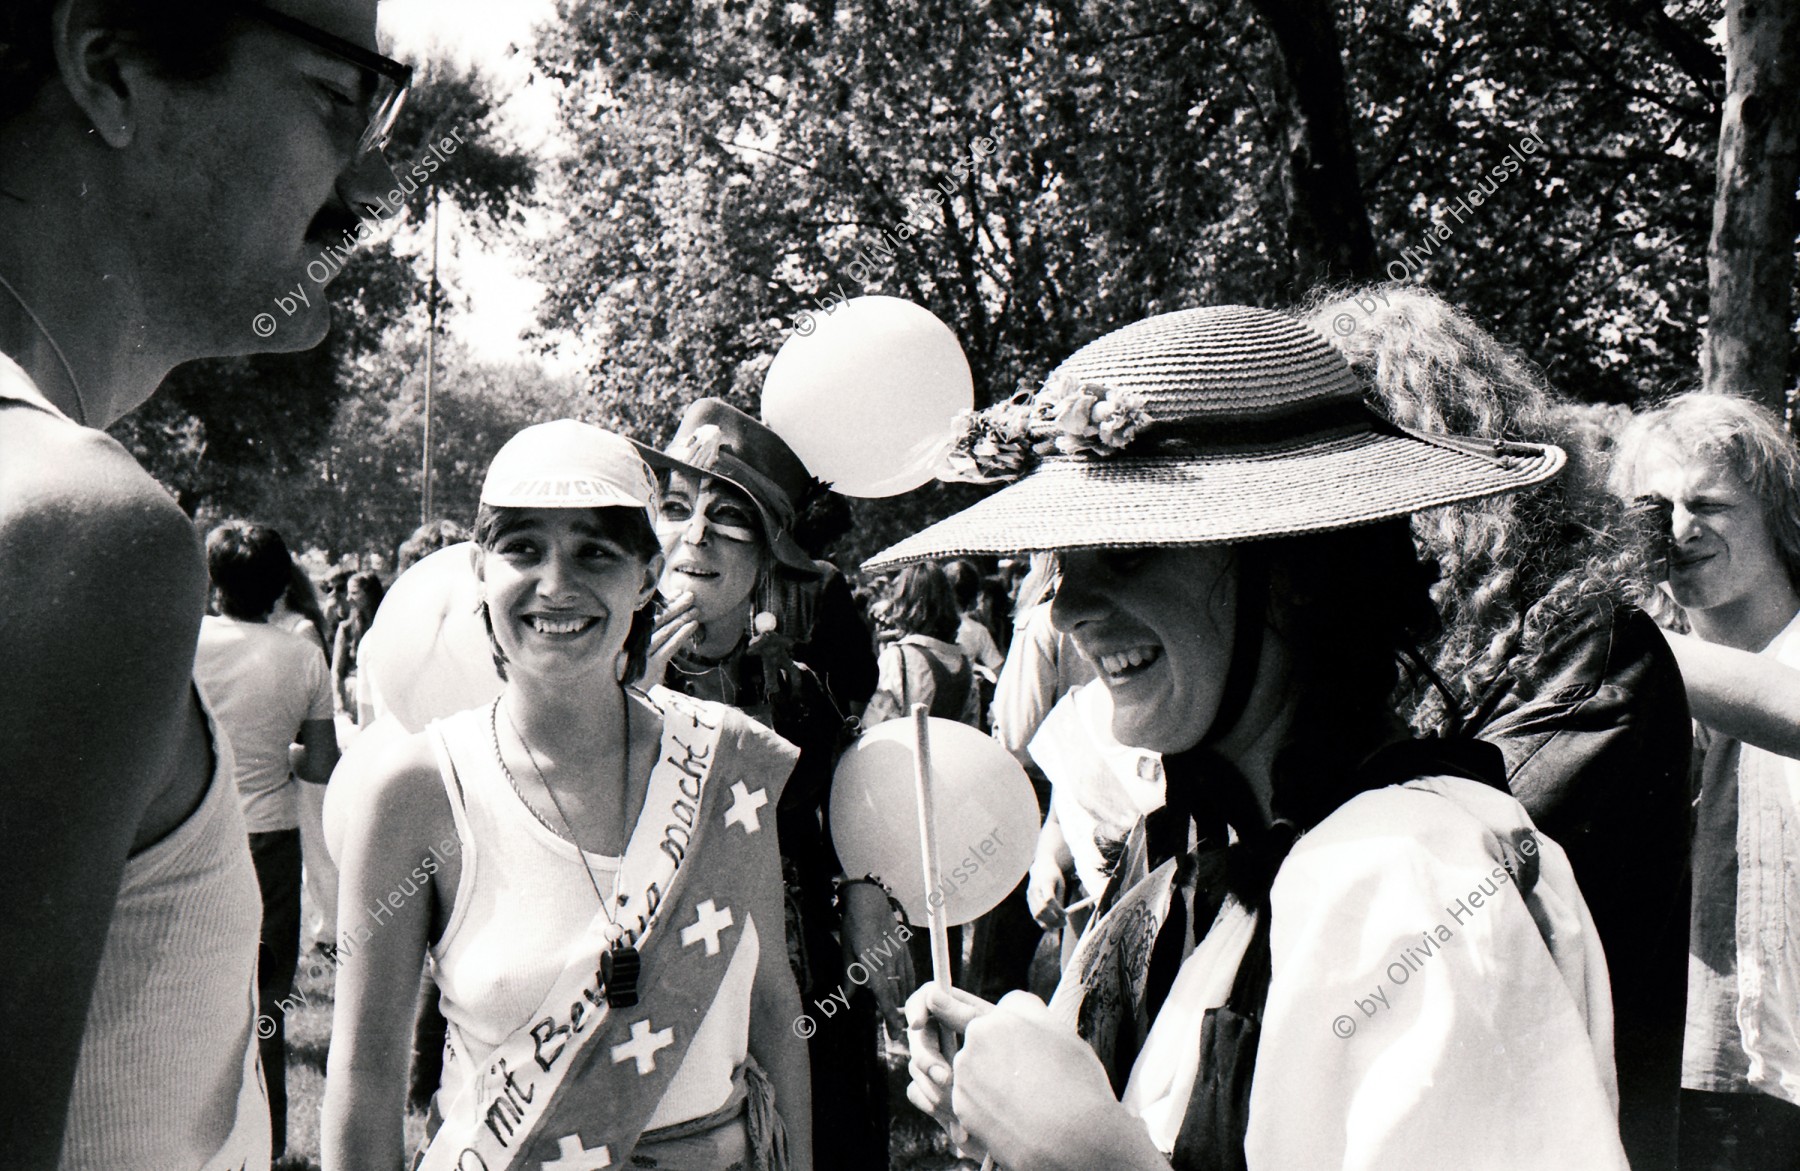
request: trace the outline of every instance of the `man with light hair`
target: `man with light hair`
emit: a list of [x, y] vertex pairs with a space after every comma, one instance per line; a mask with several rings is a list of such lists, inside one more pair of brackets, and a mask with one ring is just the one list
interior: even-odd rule
[[195, 358], [311, 348], [325, 336], [330, 316], [316, 274], [381, 202], [392, 176], [380, 154], [411, 72], [374, 51], [376, 0], [9, 0], [0, 7], [0, 615], [0, 890], [7, 894], [0, 935], [0, 1150], [9, 1169], [267, 1168], [270, 1121], [257, 1066], [255, 984], [260, 900], [225, 740], [216, 735], [191, 683], [208, 575], [191, 521], [103, 429], [146, 400], [175, 366]]
[[[1701, 726], [1695, 741], [1699, 781], [1694, 844], [1687, 1015], [1683, 1049], [1680, 1166], [1687, 1168], [1789, 1168], [1800, 1145], [1800, 869], [1800, 762], [1740, 739], [1742, 724], [1712, 717], [1714, 695], [1730, 689], [1692, 669], [1681, 639], [1673, 637]], [[1667, 579], [1660, 599], [1666, 626], [1687, 627], [1698, 640], [1800, 667], [1800, 452], [1773, 413], [1743, 398], [1694, 392], [1638, 417], [1623, 436], [1612, 474], [1621, 496], [1655, 496], [1667, 502], [1671, 524]], [[1754, 707], [1768, 697], [1726, 695], [1727, 706]], [[1762, 686], [1740, 665], [1742, 688]], [[1632, 979], [1630, 972], [1613, 972], [1614, 982]]]

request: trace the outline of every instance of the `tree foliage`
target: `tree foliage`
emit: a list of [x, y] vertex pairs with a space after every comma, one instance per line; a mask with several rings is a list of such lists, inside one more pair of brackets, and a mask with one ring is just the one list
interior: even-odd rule
[[[319, 541], [331, 552], [366, 550], [388, 553], [421, 522], [424, 379], [423, 331], [414, 331], [370, 357], [363, 375], [368, 388], [341, 401], [303, 476], [291, 478], [264, 496], [262, 518], [287, 532], [330, 535]], [[439, 372], [433, 395], [434, 518], [449, 518], [469, 527], [473, 522], [482, 477], [498, 448], [522, 427], [549, 419], [581, 414], [586, 402], [577, 380], [549, 375], [539, 362], [484, 363], [440, 341], [437, 357]]]
[[[552, 323], [592, 337], [598, 413], [637, 433], [666, 434], [680, 405], [709, 392], [753, 408], [762, 373], [798, 313], [838, 294], [889, 293], [928, 305], [964, 339], [982, 403], [1034, 382], [1083, 341], [1146, 314], [1209, 302], [1285, 303], [1305, 293], [1287, 181], [1292, 103], [1275, 40], [1248, 0], [1189, 0], [1184, 4], [871, 0], [730, 4], [642, 0], [627, 11], [569, 0], [540, 46], [540, 66], [560, 83], [573, 147], [545, 191], [566, 225], [544, 257]], [[1337, 9], [1355, 157], [1380, 269], [1432, 285], [1537, 359], [1561, 388], [1583, 398], [1629, 402], [1692, 383], [1704, 308], [1705, 254], [1722, 73], [1708, 30], [1720, 13], [1716, 0], [1589, 0], [1524, 10], [1496, 1], [1362, 0]], [[897, 502], [859, 506], [858, 554], [961, 499], [936, 489]], [[1502, 182], [1492, 172], [1530, 134], [1543, 142]], [[982, 137], [998, 144], [994, 157], [958, 176], [953, 168]], [[936, 185], [954, 193], [939, 211], [922, 198]]]
[[[1665, 9], [1631, 0], [1587, 0], [1523, 10], [1490, 0], [1454, 5], [1371, 4], [1350, 10], [1351, 87], [1360, 112], [1359, 149], [1384, 266], [1418, 243], [1434, 220], [1453, 229], [1434, 257], [1412, 275], [1469, 309], [1546, 368], [1555, 386], [1582, 399], [1635, 402], [1692, 384], [1705, 310], [1705, 259], [1719, 109], [1719, 56], [1705, 38], [1719, 5], [1687, 2]], [[1461, 221], [1453, 209], [1529, 130], [1547, 145]]]
[[[711, 393], [753, 409], [764, 371], [799, 316], [866, 292], [905, 296], [936, 311], [962, 338], [983, 404], [1030, 385], [1085, 340], [1145, 315], [1210, 302], [1295, 303], [1316, 271], [1368, 271], [1428, 284], [1537, 359], [1557, 386], [1582, 399], [1629, 403], [1692, 385], [1705, 317], [1706, 254], [1725, 71], [1714, 35], [1723, 0], [1583, 0], [1522, 10], [1497, 0], [1354, 0], [1331, 7], [1334, 29], [1309, 18], [1270, 28], [1271, 0], [636, 0], [627, 7], [566, 0], [536, 47], [539, 73], [559, 88], [563, 151], [546, 170], [480, 134], [443, 174], [447, 195], [497, 230], [532, 209], [555, 224], [541, 252], [546, 336], [574, 336], [589, 356], [587, 415], [651, 442], [668, 436], [683, 405]], [[411, 509], [418, 474], [395, 445], [408, 424], [424, 292], [416, 258], [377, 247], [358, 259], [333, 289], [339, 324], [317, 354], [210, 364], [185, 370], [123, 431], [190, 508], [282, 509], [337, 484], [384, 502], [308, 505], [317, 538], [361, 542]], [[450, 127], [485, 125], [492, 102], [473, 78], [434, 76], [411, 108], [401, 141], [426, 143]], [[861, 502], [847, 562], [969, 498], [967, 489], [934, 487], [891, 502]], [[447, 374], [449, 397], [534, 381], [521, 369]], [[1315, 89], [1325, 31], [1342, 47], [1342, 103]], [[546, 382], [541, 407], [567, 389]]]

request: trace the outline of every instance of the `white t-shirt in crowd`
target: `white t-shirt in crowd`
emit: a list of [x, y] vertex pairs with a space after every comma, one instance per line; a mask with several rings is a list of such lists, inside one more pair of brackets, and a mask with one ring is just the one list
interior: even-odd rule
[[332, 720], [333, 706], [329, 672], [320, 649], [309, 640], [266, 623], [210, 616], [202, 620], [194, 676], [232, 747], [236, 763], [235, 778], [248, 832], [296, 829], [299, 824], [297, 790], [290, 773], [289, 749], [307, 720]]

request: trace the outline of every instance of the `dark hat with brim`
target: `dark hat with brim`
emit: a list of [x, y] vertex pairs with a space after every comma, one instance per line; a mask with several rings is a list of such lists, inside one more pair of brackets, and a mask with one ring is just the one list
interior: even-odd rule
[[795, 572], [816, 576], [822, 571], [791, 536], [799, 506], [818, 483], [788, 445], [772, 429], [722, 400], [703, 397], [689, 406], [669, 447], [660, 451], [641, 443], [636, 444], [645, 462], [655, 469], [716, 478], [743, 493], [757, 508], [771, 553], [780, 564]]
[[912, 561], [967, 555], [1115, 547], [1228, 544], [1353, 527], [1432, 508], [1522, 489], [1554, 477], [1566, 460], [1555, 446], [1433, 435], [1392, 426], [1364, 404], [1361, 388], [1342, 356], [1311, 328], [1281, 313], [1231, 305], [1189, 310], [1149, 318], [1090, 342], [1062, 364], [1035, 396], [1020, 398], [970, 419], [951, 459], [964, 478], [1016, 480], [1009, 487], [885, 550], [863, 566], [874, 572]]

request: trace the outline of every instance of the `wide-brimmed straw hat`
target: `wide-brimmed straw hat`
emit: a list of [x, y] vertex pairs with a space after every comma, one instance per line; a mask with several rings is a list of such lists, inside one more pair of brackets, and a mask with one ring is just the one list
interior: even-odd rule
[[1365, 405], [1362, 389], [1343, 358], [1319, 333], [1281, 312], [1227, 305], [1167, 313], [1121, 328], [1084, 346], [1057, 368], [1041, 390], [964, 419], [947, 478], [1017, 481], [978, 503], [900, 542], [865, 563], [868, 571], [950, 556], [1089, 548], [1226, 544], [1346, 528], [1528, 487], [1554, 477], [1566, 460], [1554, 446], [1426, 434], [1393, 426]]
[[699, 477], [714, 477], [730, 485], [749, 498], [758, 510], [771, 552], [778, 562], [796, 572], [816, 576], [822, 571], [791, 536], [798, 509], [817, 481], [792, 449], [769, 427], [720, 399], [703, 397], [688, 407], [670, 444], [662, 452], [638, 442], [639, 453], [654, 469], [683, 471]]

